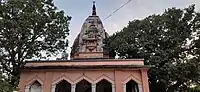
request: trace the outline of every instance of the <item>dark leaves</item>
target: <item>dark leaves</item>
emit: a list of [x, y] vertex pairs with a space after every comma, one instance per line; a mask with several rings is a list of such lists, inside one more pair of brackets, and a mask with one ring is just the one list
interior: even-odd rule
[[[69, 20], [72, 18], [68, 16], [65, 16], [63, 11], [59, 11], [53, 3], [52, 0], [8, 0], [7, 2], [3, 3], [1, 3], [0, 8], [0, 50], [2, 54], [0, 57], [0, 61], [4, 60], [8, 63], [1, 63], [6, 72], [10, 76], [18, 76], [19, 72], [19, 67], [21, 67], [24, 63], [24, 59], [33, 57], [34, 56], [41, 56], [41, 51], [46, 52], [48, 56], [49, 55], [54, 55], [61, 51], [61, 52], [65, 51], [68, 45], [68, 42], [66, 38], [68, 36], [69, 32], [68, 26], [69, 24]], [[10, 79], [10, 83], [13, 87], [17, 86], [15, 82], [17, 82], [19, 78], [10, 77], [13, 79]], [[13, 72], [6, 71], [10, 69], [12, 71], [14, 69], [18, 70]], [[12, 65], [12, 67], [9, 66]]]
[[167, 9], [163, 14], [157, 15], [153, 15], [149, 16], [144, 19], [140, 20], [134, 20], [129, 22], [128, 26], [121, 31], [114, 34], [105, 41], [107, 41], [105, 47], [110, 51], [110, 56], [114, 57], [116, 49], [121, 57], [130, 58], [145, 58], [145, 63], [151, 65], [155, 65], [155, 67], [151, 68], [149, 71], [150, 90], [153, 92], [170, 92], [179, 91], [181, 92], [189, 90], [189, 87], [193, 84], [199, 83], [200, 75], [199, 63], [200, 49], [198, 44], [200, 43], [199, 39], [200, 25], [199, 27], [200, 21], [200, 14], [194, 11], [195, 8], [193, 4], [187, 8], [183, 9], [171, 8]]

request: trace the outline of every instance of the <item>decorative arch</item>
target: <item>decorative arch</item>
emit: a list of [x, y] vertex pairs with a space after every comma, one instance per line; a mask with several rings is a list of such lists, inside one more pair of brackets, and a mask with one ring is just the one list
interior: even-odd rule
[[75, 92], [93, 92], [92, 89], [92, 85], [94, 85], [85, 79], [82, 79], [82, 80], [77, 83], [76, 82]]
[[63, 80], [64, 80], [70, 83], [71, 85], [74, 84], [67, 76], [63, 75], [62, 76], [58, 78], [54, 81], [52, 83], [51, 92], [55, 92], [56, 86], [56, 85], [62, 81]]
[[74, 85], [75, 84], [84, 79], [91, 83], [92, 84], [94, 84], [93, 80], [92, 80], [86, 76], [84, 75], [80, 77], [74, 81]]
[[44, 84], [42, 80], [36, 75], [36, 76], [29, 80], [26, 84], [26, 85], [30, 85], [34, 83], [36, 81], [38, 81], [43, 87]]
[[126, 83], [127, 83], [132, 80], [136, 82], [138, 85], [139, 92], [143, 92], [143, 90], [142, 81], [141, 81], [135, 77], [131, 74], [128, 78], [127, 77], [125, 81], [124, 79], [123, 86], [123, 92], [126, 92]]
[[73, 84], [72, 80], [71, 80], [66, 76], [64, 75], [60, 77], [54, 81], [53, 81], [52, 85], [55, 85], [60, 82], [60, 81], [65, 80], [71, 84]]
[[102, 80], [104, 79], [111, 83], [112, 88], [112, 92], [115, 92], [115, 82], [110, 78], [104, 74], [96, 80], [95, 80], [94, 84], [95, 83], [94, 87], [95, 86], [94, 90], [95, 90], [94, 92], [96, 91], [96, 86], [98, 86], [96, 84]]
[[98, 83], [100, 81], [104, 79], [111, 83], [112, 84], [114, 84], [114, 81], [107, 76], [103, 74], [103, 75], [96, 80], [95, 81], [94, 83]]
[[124, 84], [125, 84], [131, 80], [133, 80], [137, 83], [141, 85], [142, 83], [139, 79], [135, 78], [132, 74], [127, 78], [126, 79], [123, 83]]
[[36, 76], [28, 81], [25, 85], [25, 92], [29, 92], [29, 90], [32, 84], [36, 81], [40, 83], [42, 88], [42, 92], [43, 92], [43, 88], [44, 84], [42, 80], [36, 75]]

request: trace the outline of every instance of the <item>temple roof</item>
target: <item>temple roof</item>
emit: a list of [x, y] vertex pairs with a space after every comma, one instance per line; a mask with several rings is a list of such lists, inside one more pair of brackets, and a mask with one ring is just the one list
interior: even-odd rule
[[153, 66], [145, 65], [144, 64], [143, 59], [90, 59], [88, 60], [57, 60], [41, 61], [26, 61], [26, 62], [25, 66], [21, 67], [21, 69], [104, 69], [115, 69], [119, 68], [128, 69], [135, 68], [133, 69], [140, 68], [148, 68]]
[[155, 66], [145, 65], [100, 65], [96, 66], [33, 66], [25, 67], [21, 67], [21, 69], [77, 69], [75, 70], [80, 69], [119, 69], [117, 68], [122, 69], [129, 69], [130, 71], [131, 68], [135, 69], [139, 69], [143, 68], [150, 69], [148, 68], [153, 67]]

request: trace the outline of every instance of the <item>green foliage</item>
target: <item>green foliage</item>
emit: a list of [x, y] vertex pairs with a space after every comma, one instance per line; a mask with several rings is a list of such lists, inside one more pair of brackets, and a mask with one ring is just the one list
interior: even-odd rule
[[198, 85], [194, 87], [189, 89], [189, 92], [200, 92], [200, 85]]
[[0, 92], [14, 92], [12, 91], [17, 89], [12, 88], [10, 84], [9, 84], [5, 75], [4, 73], [3, 75], [2, 68], [1, 66], [0, 69]]
[[192, 86], [188, 88], [188, 90], [182, 92], [200, 92], [200, 85], [193, 84]]
[[116, 56], [115, 55], [115, 49], [119, 53], [120, 58], [145, 58], [145, 64], [152, 65], [156, 65], [152, 69], [151, 67], [148, 74], [149, 78], [150, 88], [151, 92], [173, 92], [177, 91], [180, 92], [187, 91], [190, 85], [194, 83], [200, 83], [200, 41], [199, 39], [200, 35], [200, 13], [194, 11], [195, 7], [196, 6], [192, 5], [187, 8], [183, 9], [171, 8], [166, 10], [163, 14], [157, 15], [152, 15], [145, 18], [141, 20], [134, 20], [129, 22], [128, 26], [119, 32], [116, 33], [109, 37], [105, 42], [105, 49], [107, 49], [112, 57]]
[[69, 28], [68, 30], [69, 20], [72, 18], [68, 16], [67, 17], [65, 16], [63, 11], [59, 11], [53, 3], [52, 0], [0, 0], [1, 1], [0, 8], [0, 58], [1, 64], [3, 67], [4, 72], [9, 76], [10, 76], [8, 80], [9, 84], [13, 86], [11, 87], [15, 87], [18, 85], [19, 75], [19, 67], [23, 66], [24, 64], [24, 59], [32, 58], [34, 56], [41, 56], [41, 51], [45, 52], [48, 55], [55, 55], [59, 52], [65, 51], [67, 46], [68, 46], [68, 42], [66, 38], [68, 36]]

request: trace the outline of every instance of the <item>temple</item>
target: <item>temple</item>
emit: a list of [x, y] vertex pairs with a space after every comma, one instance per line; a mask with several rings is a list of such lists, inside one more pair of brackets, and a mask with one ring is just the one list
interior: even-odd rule
[[26, 61], [24, 66], [21, 68], [19, 88], [20, 88], [19, 92], [149, 92], [149, 88], [147, 72], [150, 66], [144, 64], [144, 59], [114, 59], [109, 57], [109, 53], [103, 48], [104, 44], [103, 45], [103, 40], [108, 37], [108, 35], [105, 30], [103, 26], [102, 22], [97, 14], [95, 3], [93, 3], [92, 14], [85, 20], [83, 24], [80, 32], [76, 38], [72, 47], [71, 56], [71, 60], [54, 60], [30, 61]]

